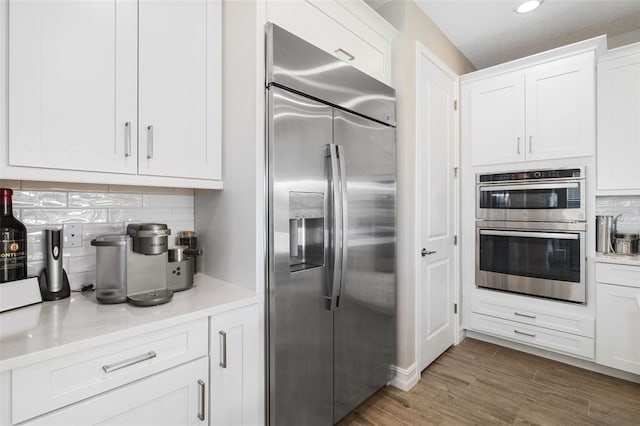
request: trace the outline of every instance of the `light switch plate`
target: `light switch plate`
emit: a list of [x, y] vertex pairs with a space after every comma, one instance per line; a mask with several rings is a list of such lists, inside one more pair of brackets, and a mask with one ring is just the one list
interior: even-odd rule
[[82, 224], [78, 223], [67, 223], [63, 225], [64, 237], [64, 247], [82, 247]]

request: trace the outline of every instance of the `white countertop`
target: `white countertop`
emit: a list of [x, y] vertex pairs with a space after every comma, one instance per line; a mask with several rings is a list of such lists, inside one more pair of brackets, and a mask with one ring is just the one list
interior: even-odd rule
[[63, 300], [43, 303], [18, 309], [0, 314], [0, 372], [103, 344], [151, 331], [194, 320], [261, 301], [263, 296], [242, 287], [200, 274], [195, 276], [194, 287], [189, 290], [175, 293], [171, 302], [166, 304], [152, 307], [135, 307], [126, 303], [111, 305], [100, 304], [96, 300], [93, 292], [87, 293], [72, 292], [71, 297]]
[[640, 266], [640, 254], [629, 255], [615, 254], [609, 254], [597, 253], [595, 258], [596, 262], [611, 263], [627, 265], [636, 266]]

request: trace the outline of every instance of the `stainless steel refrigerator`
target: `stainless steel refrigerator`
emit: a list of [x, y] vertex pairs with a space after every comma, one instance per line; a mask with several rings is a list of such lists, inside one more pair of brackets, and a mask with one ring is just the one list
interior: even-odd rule
[[338, 421], [392, 379], [396, 355], [396, 186], [395, 91], [391, 88], [273, 24], [266, 24], [267, 50], [267, 115], [268, 237], [267, 310], [268, 416], [271, 425], [329, 425]]

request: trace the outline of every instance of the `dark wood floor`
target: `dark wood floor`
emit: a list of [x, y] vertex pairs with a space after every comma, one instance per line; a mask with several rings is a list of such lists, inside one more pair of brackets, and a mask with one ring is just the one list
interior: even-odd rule
[[640, 425], [640, 385], [477, 340], [467, 338], [457, 346], [450, 349], [423, 371], [419, 383], [407, 393], [389, 386], [381, 390], [341, 421], [338, 425], [494, 425], [498, 424], [537, 425]]

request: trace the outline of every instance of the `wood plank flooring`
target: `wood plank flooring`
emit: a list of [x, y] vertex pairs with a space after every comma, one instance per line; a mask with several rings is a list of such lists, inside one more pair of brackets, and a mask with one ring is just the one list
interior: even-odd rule
[[419, 383], [408, 393], [389, 386], [379, 391], [340, 422], [339, 426], [358, 425], [585, 425], [640, 425], [640, 385], [481, 341], [467, 338], [457, 346], [449, 349], [423, 372]]

